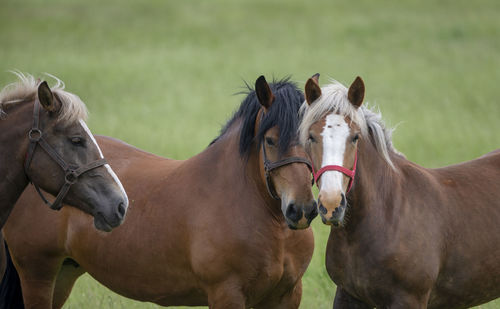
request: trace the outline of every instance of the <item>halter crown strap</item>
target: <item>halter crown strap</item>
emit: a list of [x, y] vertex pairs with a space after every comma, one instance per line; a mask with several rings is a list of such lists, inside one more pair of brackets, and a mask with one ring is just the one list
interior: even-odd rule
[[[35, 99], [33, 114], [33, 124], [31, 129], [28, 134], [29, 144], [24, 165], [25, 173], [32, 183], [42, 199], [49, 207], [55, 210], [61, 209], [63, 200], [72, 185], [77, 181], [79, 176], [86, 172], [106, 164], [106, 160], [102, 158], [89, 163], [83, 166], [77, 167], [68, 165], [65, 161], [52, 146], [51, 147], [43, 137], [43, 133], [39, 127], [39, 120], [40, 104], [38, 98]], [[34, 154], [36, 148], [38, 143], [46, 153], [62, 168], [65, 173], [65, 182], [60, 189], [54, 202], [51, 204], [43, 194], [37, 184], [33, 182], [29, 176], [29, 170]]]
[[313, 172], [314, 180], [317, 184], [318, 179], [322, 176], [321, 175], [327, 171], [336, 171], [340, 172], [344, 174], [350, 178], [348, 186], [347, 193], [351, 190], [355, 176], [356, 172], [357, 160], [357, 151], [356, 149], [354, 162], [352, 171], [344, 167], [337, 165], [328, 165], [324, 166], [321, 168], [316, 172], [315, 173], [313, 168]]

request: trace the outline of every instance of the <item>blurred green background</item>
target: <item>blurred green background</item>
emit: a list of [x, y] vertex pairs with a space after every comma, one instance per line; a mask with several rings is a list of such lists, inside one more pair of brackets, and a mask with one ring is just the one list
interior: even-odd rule
[[[86, 102], [91, 114], [89, 124], [94, 133], [113, 136], [153, 153], [177, 159], [189, 158], [205, 148], [239, 104], [242, 97], [232, 95], [242, 89], [244, 79], [251, 84], [263, 73], [268, 79], [290, 75], [302, 88], [306, 79], [319, 71], [323, 85], [331, 77], [348, 85], [358, 74], [364, 78], [367, 89], [366, 99], [379, 107], [387, 123], [397, 127], [394, 137], [395, 146], [411, 160], [427, 167], [436, 167], [469, 160], [500, 146], [500, 105], [498, 100], [500, 75], [500, 4], [499, 0], [459, 1], [386, 0], [336, 1], [264, 0], [248, 1], [196, 0], [190, 1], [0, 0], [0, 85], [14, 81], [14, 76], [5, 71], [15, 69], [41, 76], [42, 71], [54, 74], [66, 82], [67, 90], [79, 95]], [[328, 228], [318, 221], [313, 226], [316, 242], [313, 260], [304, 278], [304, 290], [301, 308], [331, 308], [335, 287], [326, 274], [324, 260]], [[80, 278], [65, 308], [150, 308], [156, 305], [128, 300], [106, 289], [88, 276]], [[500, 300], [480, 307], [500, 309]]]

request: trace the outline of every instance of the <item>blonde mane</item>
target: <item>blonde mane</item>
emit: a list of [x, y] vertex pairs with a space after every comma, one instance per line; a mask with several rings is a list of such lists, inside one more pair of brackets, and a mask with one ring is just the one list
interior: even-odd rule
[[377, 150], [386, 162], [395, 170], [396, 169], [389, 155], [390, 152], [402, 155], [393, 146], [391, 136], [394, 129], [388, 129], [382, 121], [382, 117], [379, 111], [375, 112], [364, 105], [357, 109], [351, 104], [347, 98], [348, 90], [345, 86], [332, 79], [330, 84], [322, 88], [322, 94], [314, 103], [310, 105], [305, 101], [300, 108], [300, 114], [302, 118], [299, 130], [300, 141], [303, 145], [307, 141], [309, 134], [309, 128], [316, 122], [329, 113], [335, 113], [349, 117], [352, 121], [360, 127], [362, 136], [367, 136], [371, 133], [373, 137], [374, 145]]
[[[80, 120], [81, 119], [85, 121], [88, 116], [87, 108], [80, 98], [76, 95], [65, 91], [65, 85], [63, 81], [51, 74], [45, 73], [46, 76], [55, 80], [56, 84], [50, 89], [62, 104], [58, 114], [58, 121], [66, 123], [72, 123]], [[7, 85], [0, 92], [0, 115], [4, 114], [3, 107], [9, 104], [16, 104], [30, 100], [33, 100], [36, 96], [39, 83], [32, 75], [23, 73], [18, 71], [11, 71], [19, 80]]]

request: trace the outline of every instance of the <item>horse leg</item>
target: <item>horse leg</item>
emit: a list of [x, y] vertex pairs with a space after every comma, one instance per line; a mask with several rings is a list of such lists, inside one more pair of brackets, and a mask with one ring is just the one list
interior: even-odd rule
[[344, 290], [338, 286], [337, 286], [333, 307], [335, 309], [372, 309], [372, 307], [355, 298], [349, 294]]
[[20, 268], [19, 263], [15, 263], [18, 270], [21, 283], [22, 291], [25, 307], [26, 309], [30, 309], [34, 308], [39, 309], [48, 309], [52, 308], [52, 299], [55, 282], [58, 271], [62, 262], [62, 258], [58, 257], [56, 258], [38, 259], [29, 263], [22, 263]]
[[267, 298], [256, 306], [254, 307], [257, 309], [273, 308], [274, 309], [294, 309], [299, 308], [300, 303], [302, 295], [302, 282], [300, 279], [293, 287], [284, 294], [274, 297]]
[[1, 283], [0, 284], [0, 309], [15, 308], [24, 308], [23, 299], [21, 288], [21, 285], [18, 273], [14, 265], [8, 249], [7, 248], [7, 244], [2, 242], [1, 247], [5, 247], [4, 254], [6, 265]]
[[3, 236], [0, 232], [0, 278], [3, 278], [6, 268], [7, 263], [6, 254], [6, 250], [4, 242]]
[[246, 299], [241, 289], [241, 285], [239, 283], [232, 281], [226, 281], [220, 284], [213, 286], [208, 289], [208, 303], [210, 309], [242, 309], [246, 308]]
[[53, 296], [53, 309], [58, 309], [62, 307], [68, 298], [76, 281], [85, 271], [80, 265], [73, 260], [68, 258], [64, 261], [62, 266], [58, 274], [55, 285]]

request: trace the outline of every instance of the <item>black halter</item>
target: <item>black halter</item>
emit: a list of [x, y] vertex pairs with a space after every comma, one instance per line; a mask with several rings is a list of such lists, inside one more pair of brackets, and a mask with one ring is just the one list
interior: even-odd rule
[[[97, 160], [89, 163], [81, 167], [67, 164], [63, 158], [51, 147], [43, 137], [42, 131], [39, 127], [39, 118], [40, 104], [38, 98], [35, 99], [33, 114], [33, 124], [31, 129], [28, 134], [30, 143], [29, 144], [24, 167], [26, 174], [45, 203], [51, 208], [55, 210], [58, 210], [62, 208], [62, 202], [71, 187], [78, 179], [78, 177], [84, 173], [101, 166], [102, 166], [108, 162], [103, 158]], [[55, 201], [51, 204], [42, 193], [38, 185], [33, 182], [29, 176], [29, 169], [36, 147], [39, 144], [54, 161], [58, 163], [65, 173], [65, 182], [60, 189]]]
[[[264, 168], [266, 179], [266, 183], [269, 194], [275, 199], [278, 200], [280, 199], [272, 183], [271, 174], [272, 171], [286, 165], [294, 163], [302, 163], [306, 164], [310, 171], [313, 171], [311, 162], [307, 158], [299, 157], [290, 157], [286, 158], [273, 162], [268, 160], [265, 146], [265, 142], [262, 143], [263, 159]], [[263, 118], [263, 112], [261, 116], [261, 122]]]

